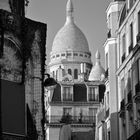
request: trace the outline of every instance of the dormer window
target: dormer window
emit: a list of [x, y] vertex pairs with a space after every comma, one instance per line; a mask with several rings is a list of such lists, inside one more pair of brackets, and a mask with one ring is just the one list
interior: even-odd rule
[[89, 87], [88, 98], [89, 101], [98, 101], [99, 99], [98, 92], [96, 87]]
[[72, 91], [71, 93], [72, 88], [70, 87], [63, 87], [63, 101], [72, 101]]

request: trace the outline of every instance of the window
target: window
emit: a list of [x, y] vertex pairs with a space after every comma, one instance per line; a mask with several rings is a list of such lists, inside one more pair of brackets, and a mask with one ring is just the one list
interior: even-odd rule
[[54, 71], [52, 73], [54, 79], [55, 75], [55, 72]]
[[71, 69], [68, 69], [68, 74], [72, 75], [72, 73]]
[[124, 78], [122, 78], [121, 81], [121, 95], [122, 97], [120, 98], [124, 99], [124, 95], [125, 85], [124, 81], [125, 83]]
[[107, 94], [106, 98], [107, 96], [106, 101], [106, 107], [108, 110], [109, 106], [109, 92], [107, 92]]
[[129, 53], [132, 51], [133, 47], [133, 24], [131, 22], [130, 27], [130, 44], [128, 50], [129, 48]]
[[106, 71], [108, 68], [108, 53], [106, 53]]
[[71, 87], [64, 87], [63, 90], [63, 101], [72, 101], [72, 98]]
[[140, 59], [136, 60], [138, 61], [133, 65], [132, 76], [133, 74], [133, 86], [134, 86], [140, 82]]
[[72, 108], [63, 108], [63, 114], [64, 116], [69, 115], [73, 114], [72, 113]]
[[108, 140], [111, 140], [110, 130], [108, 133]]
[[126, 54], [126, 38], [125, 33], [122, 37], [122, 55], [121, 60], [122, 58], [122, 64], [125, 59], [125, 54], [126, 56], [125, 52]]
[[130, 44], [133, 44], [133, 23], [131, 23], [130, 26]]
[[140, 10], [138, 13], [138, 33], [140, 33]]
[[74, 69], [74, 79], [78, 79], [78, 69]]
[[89, 91], [88, 95], [89, 97], [89, 101], [98, 101], [98, 95], [97, 91], [95, 87], [89, 87]]
[[89, 108], [89, 120], [91, 121], [95, 121], [96, 114], [97, 112], [97, 108]]
[[133, 5], [133, 0], [129, 0], [129, 8], [131, 9]]
[[81, 57], [83, 57], [83, 54], [80, 54]]
[[127, 89], [129, 93], [131, 90], [131, 85], [132, 87], [131, 82], [131, 71], [129, 69], [128, 74], [127, 85]]
[[126, 51], [126, 38], [125, 33], [122, 37], [122, 56]]

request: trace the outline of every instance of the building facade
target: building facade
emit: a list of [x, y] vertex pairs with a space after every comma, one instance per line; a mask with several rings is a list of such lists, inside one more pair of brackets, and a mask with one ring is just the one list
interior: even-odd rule
[[118, 34], [117, 43], [118, 41], [117, 50], [117, 66], [118, 86], [118, 99], [119, 119], [119, 136], [120, 140], [133, 139], [139, 139], [140, 135], [138, 135], [139, 127], [139, 98], [138, 100], [139, 92], [139, 67], [140, 69], [139, 60], [139, 56], [140, 58], [139, 51], [139, 38], [140, 18], [140, 1], [138, 0], [127, 0], [125, 2], [121, 12], [119, 22]]
[[45, 139], [44, 126], [44, 116], [45, 112], [44, 107], [44, 87], [43, 85], [44, 81], [44, 77], [45, 67], [44, 69], [45, 61], [45, 54], [46, 32], [46, 24], [41, 23], [33, 21], [29, 19], [25, 18], [25, 8], [26, 0], [16, 1], [18, 0], [1, 0], [0, 3], [0, 94], [0, 100], [1, 104], [0, 109], [1, 114], [0, 117], [0, 135], [3, 137], [0, 139], [15, 139], [20, 140], [24, 139], [37, 140], [41, 140]]
[[118, 108], [117, 103], [118, 105], [117, 89], [117, 78], [116, 73], [117, 67], [117, 34], [119, 15], [121, 10], [123, 6], [124, 1], [114, 1], [110, 3], [106, 11], [107, 17], [107, 29], [108, 29], [106, 42], [104, 43], [105, 59], [105, 65], [106, 69], [105, 78], [106, 91], [105, 92], [103, 101], [102, 101], [99, 109], [97, 115], [97, 125], [96, 132], [97, 130], [96, 136], [98, 140], [113, 140], [118, 140], [118, 134], [119, 136], [118, 127]]
[[99, 106], [99, 102], [103, 96], [103, 93], [105, 89], [104, 84], [101, 80], [104, 78], [105, 71], [100, 63], [100, 54], [97, 50], [96, 57], [96, 64], [92, 67], [91, 59], [91, 55], [86, 37], [76, 24], [75, 25], [73, 14], [74, 9], [72, 1], [68, 0], [66, 8], [66, 21], [63, 27], [59, 30], [54, 39], [50, 56], [50, 64], [49, 62], [50, 75], [57, 81], [56, 85], [46, 87], [45, 101], [46, 117], [46, 134], [47, 140], [58, 140], [60, 132], [61, 127], [66, 123], [71, 124], [71, 130], [73, 139], [75, 139], [81, 135], [83, 139], [94, 139], [95, 135], [95, 131], [96, 113]]
[[[140, 13], [140, 0], [123, 0], [121, 1], [115, 1], [111, 2], [107, 10], [107, 24], [110, 29], [108, 33], [108, 38], [104, 46], [105, 50], [106, 64], [106, 69], [109, 65], [109, 70], [107, 71], [108, 75], [106, 81], [106, 90], [105, 95], [97, 114], [97, 139], [103, 139], [107, 140], [112, 139], [121, 140], [134, 139], [138, 140], [140, 138], [139, 131], [139, 72], [139, 39]], [[115, 114], [114, 123], [111, 119], [111, 116], [114, 112]], [[109, 116], [106, 109], [109, 107]], [[109, 117], [106, 120], [106, 114]]]

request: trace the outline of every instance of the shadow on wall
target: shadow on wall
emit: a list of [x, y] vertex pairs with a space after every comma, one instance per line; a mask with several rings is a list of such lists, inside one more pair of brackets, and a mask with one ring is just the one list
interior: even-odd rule
[[93, 130], [91, 130], [87, 132], [72, 132], [72, 135], [71, 140], [95, 140], [95, 134]]

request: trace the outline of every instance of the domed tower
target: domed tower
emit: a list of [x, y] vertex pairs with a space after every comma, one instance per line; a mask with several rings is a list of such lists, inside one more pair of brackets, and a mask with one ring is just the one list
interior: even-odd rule
[[97, 51], [95, 56], [96, 58], [96, 62], [91, 71], [89, 77], [89, 81], [98, 81], [102, 80], [105, 76], [105, 71], [103, 67], [101, 65], [100, 60], [100, 56], [101, 58], [99, 51]]
[[92, 66], [91, 59], [91, 52], [90, 54], [88, 43], [86, 38], [82, 31], [78, 28], [74, 22], [73, 12], [74, 10], [73, 5], [71, 0], [68, 0], [66, 7], [66, 21], [63, 27], [59, 30], [54, 39], [52, 47], [52, 50], [50, 54], [50, 64], [49, 62], [50, 73], [54, 76], [52, 77], [56, 77], [58, 68], [61, 66], [62, 70], [63, 68], [65, 72], [65, 74], [69, 74], [73, 77], [74, 81], [78, 81], [78, 76], [81, 72], [80, 67], [81, 63], [84, 63], [86, 67], [85, 67], [87, 75], [90, 71]]

